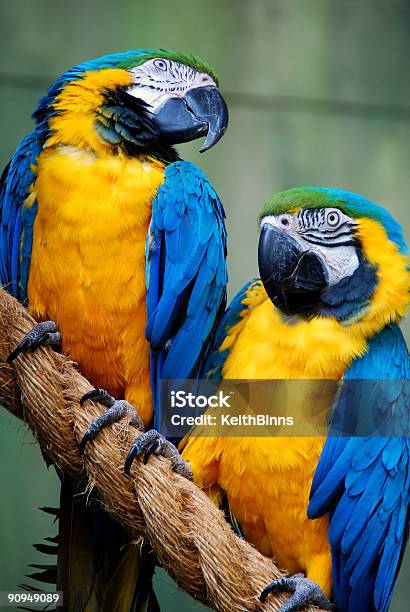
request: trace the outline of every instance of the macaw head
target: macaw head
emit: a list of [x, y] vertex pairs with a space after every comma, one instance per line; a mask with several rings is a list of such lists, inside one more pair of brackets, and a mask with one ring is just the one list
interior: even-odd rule
[[271, 300], [286, 315], [296, 315], [307, 318], [317, 316], [332, 317], [345, 324], [367, 317], [377, 318], [381, 326], [392, 320], [398, 320], [405, 312], [409, 299], [410, 282], [406, 255], [407, 251], [400, 226], [388, 212], [361, 196], [341, 190], [309, 187], [293, 189], [279, 193], [267, 202], [260, 216], [261, 231], [258, 256], [261, 279]]
[[172, 145], [206, 137], [201, 151], [205, 151], [217, 143], [227, 129], [228, 113], [226, 104], [218, 89], [218, 81], [212, 70], [205, 62], [194, 56], [165, 50], [134, 50], [110, 55], [88, 61], [69, 70], [56, 81], [41, 100], [33, 116], [47, 134], [46, 146], [65, 145], [94, 150], [105, 149], [121, 150], [131, 154], [141, 152], [174, 159]]

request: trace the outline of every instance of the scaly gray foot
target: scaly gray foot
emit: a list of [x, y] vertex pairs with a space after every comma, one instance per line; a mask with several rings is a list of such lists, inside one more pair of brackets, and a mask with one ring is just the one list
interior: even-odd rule
[[278, 579], [270, 583], [262, 592], [260, 596], [260, 601], [265, 602], [269, 594], [273, 593], [288, 592], [293, 593], [288, 601], [280, 607], [279, 612], [295, 612], [304, 608], [310, 604], [314, 605], [324, 610], [332, 610], [332, 605], [317, 583], [307, 578], [302, 574], [295, 574], [288, 577]]
[[173, 470], [191, 481], [192, 477], [192, 472], [188, 463], [183, 460], [176, 447], [161, 434], [155, 430], [150, 430], [138, 436], [132, 446], [125, 462], [124, 469], [125, 474], [129, 475], [131, 466], [136, 456], [143, 455], [144, 464], [146, 464], [151, 454], [160, 455], [170, 460]]
[[7, 358], [7, 363], [11, 363], [22, 351], [29, 349], [33, 351], [40, 346], [49, 345], [57, 349], [60, 349], [61, 336], [56, 324], [54, 321], [44, 321], [37, 325], [27, 333], [13, 351], [9, 355]]
[[95, 389], [85, 394], [81, 399], [79, 404], [83, 405], [88, 400], [93, 400], [107, 407], [107, 410], [98, 418], [90, 424], [80, 443], [79, 450], [82, 455], [86, 445], [89, 441], [93, 440], [96, 436], [103, 428], [116, 422], [128, 415], [130, 416], [130, 424], [141, 431], [144, 431], [144, 424], [131, 404], [125, 400], [117, 400], [113, 397], [104, 389]]

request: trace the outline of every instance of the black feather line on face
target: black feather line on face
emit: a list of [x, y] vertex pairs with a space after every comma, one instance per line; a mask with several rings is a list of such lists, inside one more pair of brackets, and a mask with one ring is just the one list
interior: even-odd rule
[[[354, 246], [357, 244], [356, 239], [356, 224], [348, 220], [339, 223], [334, 227], [327, 225], [326, 216], [326, 209], [304, 209], [299, 212], [297, 216], [299, 227], [296, 231], [305, 241], [311, 244], [328, 248], [332, 248], [350, 246]], [[344, 240], [340, 241], [341, 237]]]
[[298, 231], [303, 235], [313, 235], [317, 237], [322, 237], [325, 239], [332, 239], [338, 236], [340, 232], [345, 232], [345, 235], [350, 235], [353, 233], [356, 226], [348, 221], [345, 222], [333, 228], [332, 227], [328, 228], [322, 226], [318, 227], [312, 227], [304, 228], [302, 232]]
[[303, 209], [296, 215], [303, 229], [318, 227], [325, 223], [325, 209]]
[[159, 135], [151, 118], [150, 107], [145, 101], [129, 94], [124, 87], [120, 87], [115, 90], [106, 92], [104, 104], [97, 113], [96, 122], [96, 129], [102, 138], [114, 147], [120, 149], [131, 157], [145, 155], [153, 157], [164, 163], [169, 164], [180, 159], [173, 146], [155, 140]]
[[[346, 240], [342, 242], [331, 242], [317, 238], [315, 239], [305, 235], [304, 234], [303, 239], [307, 242], [318, 246], [322, 246], [326, 248], [335, 248], [345, 246], [355, 246], [355, 241], [353, 236], [351, 240]], [[344, 234], [350, 236], [352, 234]]]

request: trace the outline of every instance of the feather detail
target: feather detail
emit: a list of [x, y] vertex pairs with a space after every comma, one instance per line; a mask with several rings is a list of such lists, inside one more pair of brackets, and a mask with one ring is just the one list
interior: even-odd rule
[[177, 162], [167, 167], [164, 180], [153, 203], [151, 224], [147, 244], [147, 319], [146, 335], [151, 347], [151, 367], [156, 427], [161, 421], [158, 383], [161, 378], [178, 379], [194, 377], [199, 370], [199, 362], [204, 361], [210, 335], [224, 306], [227, 277], [225, 260], [226, 250], [226, 239], [223, 208], [215, 192], [200, 170], [188, 162]]
[[0, 180], [0, 284], [6, 287], [8, 291], [22, 302], [26, 302], [27, 292], [28, 274], [30, 265], [33, 235], [33, 226], [37, 211], [37, 202], [33, 186], [36, 177], [35, 170], [38, 156], [41, 152], [45, 137], [41, 129], [36, 129], [27, 136], [19, 145], [11, 161], [5, 169]]
[[[399, 327], [389, 326], [370, 341], [368, 351], [364, 357], [353, 362], [344, 379], [360, 379], [345, 394], [342, 390], [337, 409], [343, 413], [351, 407], [356, 411], [371, 406], [376, 413], [389, 415], [389, 420], [393, 420], [398, 437], [349, 438], [345, 440], [342, 452], [334, 438], [328, 438], [313, 480], [308, 513], [312, 519], [330, 511], [329, 538], [332, 550], [335, 603], [340, 609], [353, 610], [357, 609], [387, 611], [408, 535], [404, 527], [410, 501], [410, 456], [408, 398], [408, 379], [410, 371], [410, 360]], [[359, 384], [362, 379], [375, 379], [370, 397], [368, 384]], [[407, 411], [391, 409], [403, 401], [407, 402]]]

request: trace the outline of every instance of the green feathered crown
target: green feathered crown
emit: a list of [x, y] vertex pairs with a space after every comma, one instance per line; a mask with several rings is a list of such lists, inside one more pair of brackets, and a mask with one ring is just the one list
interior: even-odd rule
[[305, 187], [292, 189], [278, 193], [267, 201], [260, 214], [260, 219], [269, 215], [278, 215], [292, 212], [300, 208], [318, 208], [333, 207], [338, 208], [347, 215], [353, 218], [368, 217], [380, 223], [384, 228], [390, 240], [398, 246], [401, 253], [407, 253], [407, 247], [405, 243], [401, 226], [388, 211], [360, 195], [350, 192], [337, 189], [313, 187]]

